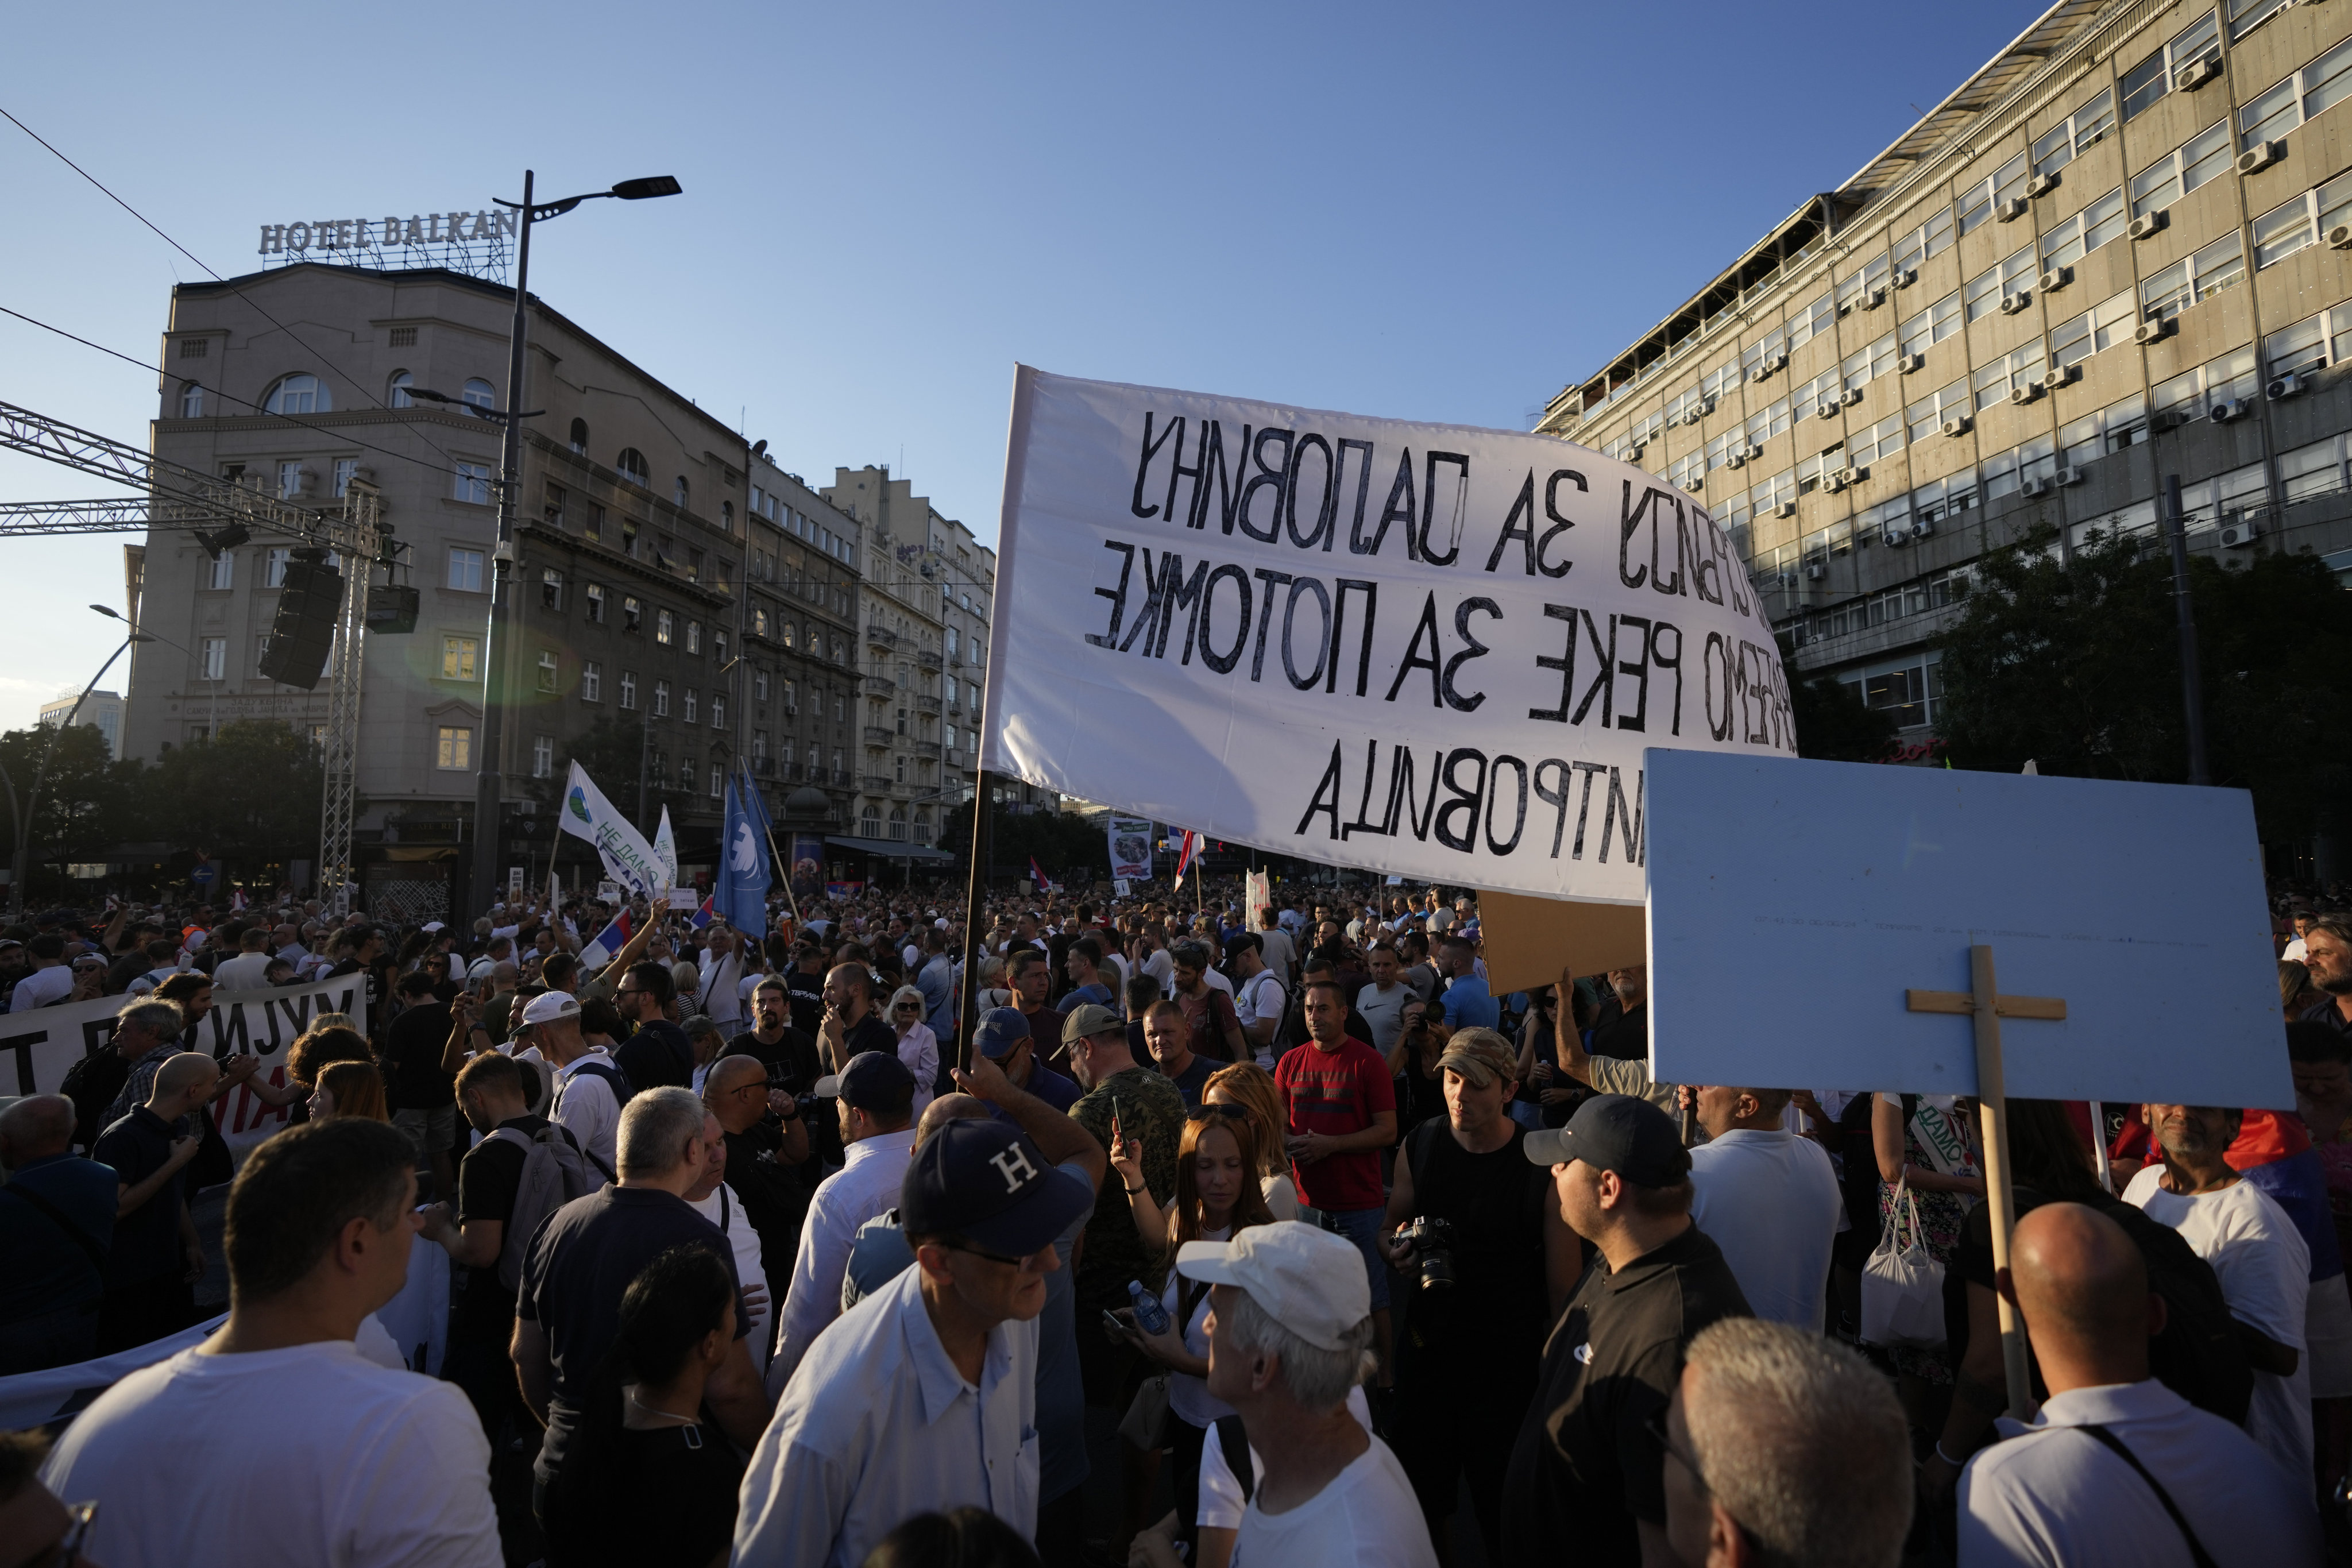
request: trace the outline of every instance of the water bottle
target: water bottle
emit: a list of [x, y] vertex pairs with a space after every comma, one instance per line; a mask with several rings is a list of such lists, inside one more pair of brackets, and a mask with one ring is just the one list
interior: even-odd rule
[[1158, 1297], [1147, 1291], [1139, 1281], [1130, 1280], [1128, 1288], [1138, 1328], [1147, 1334], [1156, 1336], [1166, 1332], [1170, 1327], [1169, 1316]]

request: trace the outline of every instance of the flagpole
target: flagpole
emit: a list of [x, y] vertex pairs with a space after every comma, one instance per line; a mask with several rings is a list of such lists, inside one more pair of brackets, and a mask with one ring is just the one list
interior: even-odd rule
[[[786, 891], [796, 931], [801, 922], [791, 882], [789, 864], [782, 858], [773, 837], [772, 825], [762, 801], [762, 828], [772, 855], [772, 863], [777, 869]], [[739, 760], [739, 766], [742, 768], [745, 783], [755, 789], [757, 785], [751, 781], [748, 764]], [[764, 930], [761, 934], [763, 942], [766, 934]]]
[[971, 1040], [976, 1025], [981, 963], [982, 907], [985, 894], [987, 863], [990, 853], [990, 801], [993, 782], [993, 774], [984, 767], [976, 771], [971, 848], [971, 863], [968, 881], [964, 949], [964, 972], [956, 1040], [958, 1068], [970, 1070]]

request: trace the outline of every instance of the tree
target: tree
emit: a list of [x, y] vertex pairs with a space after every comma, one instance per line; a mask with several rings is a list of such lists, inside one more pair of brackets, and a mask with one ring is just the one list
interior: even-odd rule
[[[999, 803], [991, 809], [991, 868], [1017, 871], [1025, 877], [1031, 858], [1051, 875], [1080, 869], [1106, 870], [1108, 848], [1100, 819], [1081, 817], [1051, 809], [1016, 812]], [[963, 858], [969, 855], [973, 815], [968, 804], [960, 804], [946, 812], [939, 848]]]
[[[1955, 765], [2013, 773], [2032, 759], [2042, 773], [2174, 783], [2189, 778], [2186, 726], [2169, 553], [2133, 539], [2095, 539], [2062, 562], [2052, 532], [2043, 530], [1983, 560], [1963, 618], [1944, 638], [1941, 726]], [[2352, 696], [2352, 599], [2315, 556], [2263, 554], [2235, 569], [2201, 556], [2189, 562], [2212, 783], [2252, 792], [2260, 834], [2268, 842], [2301, 841], [2352, 815], [2352, 745], [2340, 721]]]
[[[22, 812], [30, 806], [33, 813], [30, 843], [34, 863], [54, 866], [60, 889], [68, 879], [67, 866], [75, 862], [104, 861], [111, 846], [126, 837], [133, 822], [141, 763], [111, 760], [103, 736], [93, 726], [77, 725], [61, 731], [47, 725], [0, 734], [0, 796], [5, 797], [9, 850], [13, 852], [23, 825]], [[41, 776], [37, 805], [29, 800], [37, 773]]]
[[1784, 643], [1781, 652], [1784, 669], [1790, 671], [1790, 709], [1801, 758], [1873, 763], [1885, 760], [1892, 750], [1897, 728], [1891, 713], [1869, 709], [1857, 687], [1822, 673], [1806, 680], [1794, 678], [1794, 651]]
[[164, 837], [184, 847], [253, 864], [312, 857], [319, 846], [323, 793], [323, 759], [309, 740], [280, 721], [240, 719], [223, 725], [217, 736], [173, 748], [143, 774], [139, 794], [141, 821], [130, 836]]

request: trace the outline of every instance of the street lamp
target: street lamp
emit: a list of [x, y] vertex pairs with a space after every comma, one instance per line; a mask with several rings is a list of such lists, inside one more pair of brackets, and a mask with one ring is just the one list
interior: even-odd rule
[[[219, 737], [217, 712], [217, 700], [225, 677], [225, 668], [223, 676], [205, 676], [210, 686], [208, 723], [206, 736], [208, 742], [217, 743]], [[139, 642], [161, 642], [176, 648], [196, 661], [200, 669], [203, 663], [203, 656], [173, 639], [151, 632], [140, 631], [134, 633], [131, 640]], [[121, 615], [106, 605], [94, 604], [89, 607], [111, 619], [123, 620]]]
[[[24, 907], [24, 890], [28, 873], [32, 825], [46, 772], [59, 739], [74, 723], [83, 704], [111, 665], [135, 643], [155, 639], [134, 629], [127, 633], [124, 643], [101, 665], [53, 733], [42, 752], [29, 791], [21, 804], [16, 798], [12, 780], [6, 784], [17, 827], [16, 842], [13, 852], [10, 904], [12, 920], [21, 919]], [[89, 607], [112, 619], [121, 619], [115, 612], [100, 604]]]
[[[527, 342], [526, 310], [530, 238], [533, 224], [562, 216], [588, 200], [608, 198], [632, 201], [679, 195], [683, 187], [669, 175], [625, 180], [607, 189], [541, 204], [534, 200], [535, 171], [526, 170], [521, 203], [496, 199], [499, 205], [520, 212], [518, 264], [510, 332], [507, 412], [479, 411], [481, 416], [499, 419], [504, 426], [501, 451], [501, 480], [484, 655], [483, 721], [475, 808], [475, 838], [468, 893], [471, 911], [488, 910], [493, 900], [502, 779], [502, 740], [505, 698], [499, 684], [510, 575], [514, 559], [513, 533], [520, 503], [521, 421], [531, 414], [520, 411]], [[425, 401], [449, 401], [444, 395]]]

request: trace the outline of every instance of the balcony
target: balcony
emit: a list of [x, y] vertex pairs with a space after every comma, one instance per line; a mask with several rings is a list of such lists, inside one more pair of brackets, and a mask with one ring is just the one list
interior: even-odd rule
[[877, 624], [869, 623], [865, 630], [868, 645], [888, 649], [897, 647], [898, 640], [897, 635]]
[[941, 699], [935, 694], [923, 693], [915, 695], [914, 700], [918, 710], [925, 713], [937, 714], [941, 710]]
[[886, 676], [869, 674], [862, 678], [862, 690], [867, 696], [887, 698], [892, 695], [897, 689], [895, 680]]
[[942, 659], [940, 652], [933, 648], [918, 649], [915, 656], [918, 663], [926, 670], [936, 672], [941, 668]]
[[897, 737], [890, 729], [876, 726], [866, 726], [864, 730], [864, 741], [866, 745], [878, 748], [887, 748]]
[[890, 792], [893, 781], [886, 774], [865, 774], [860, 781], [865, 794], [885, 795]]

